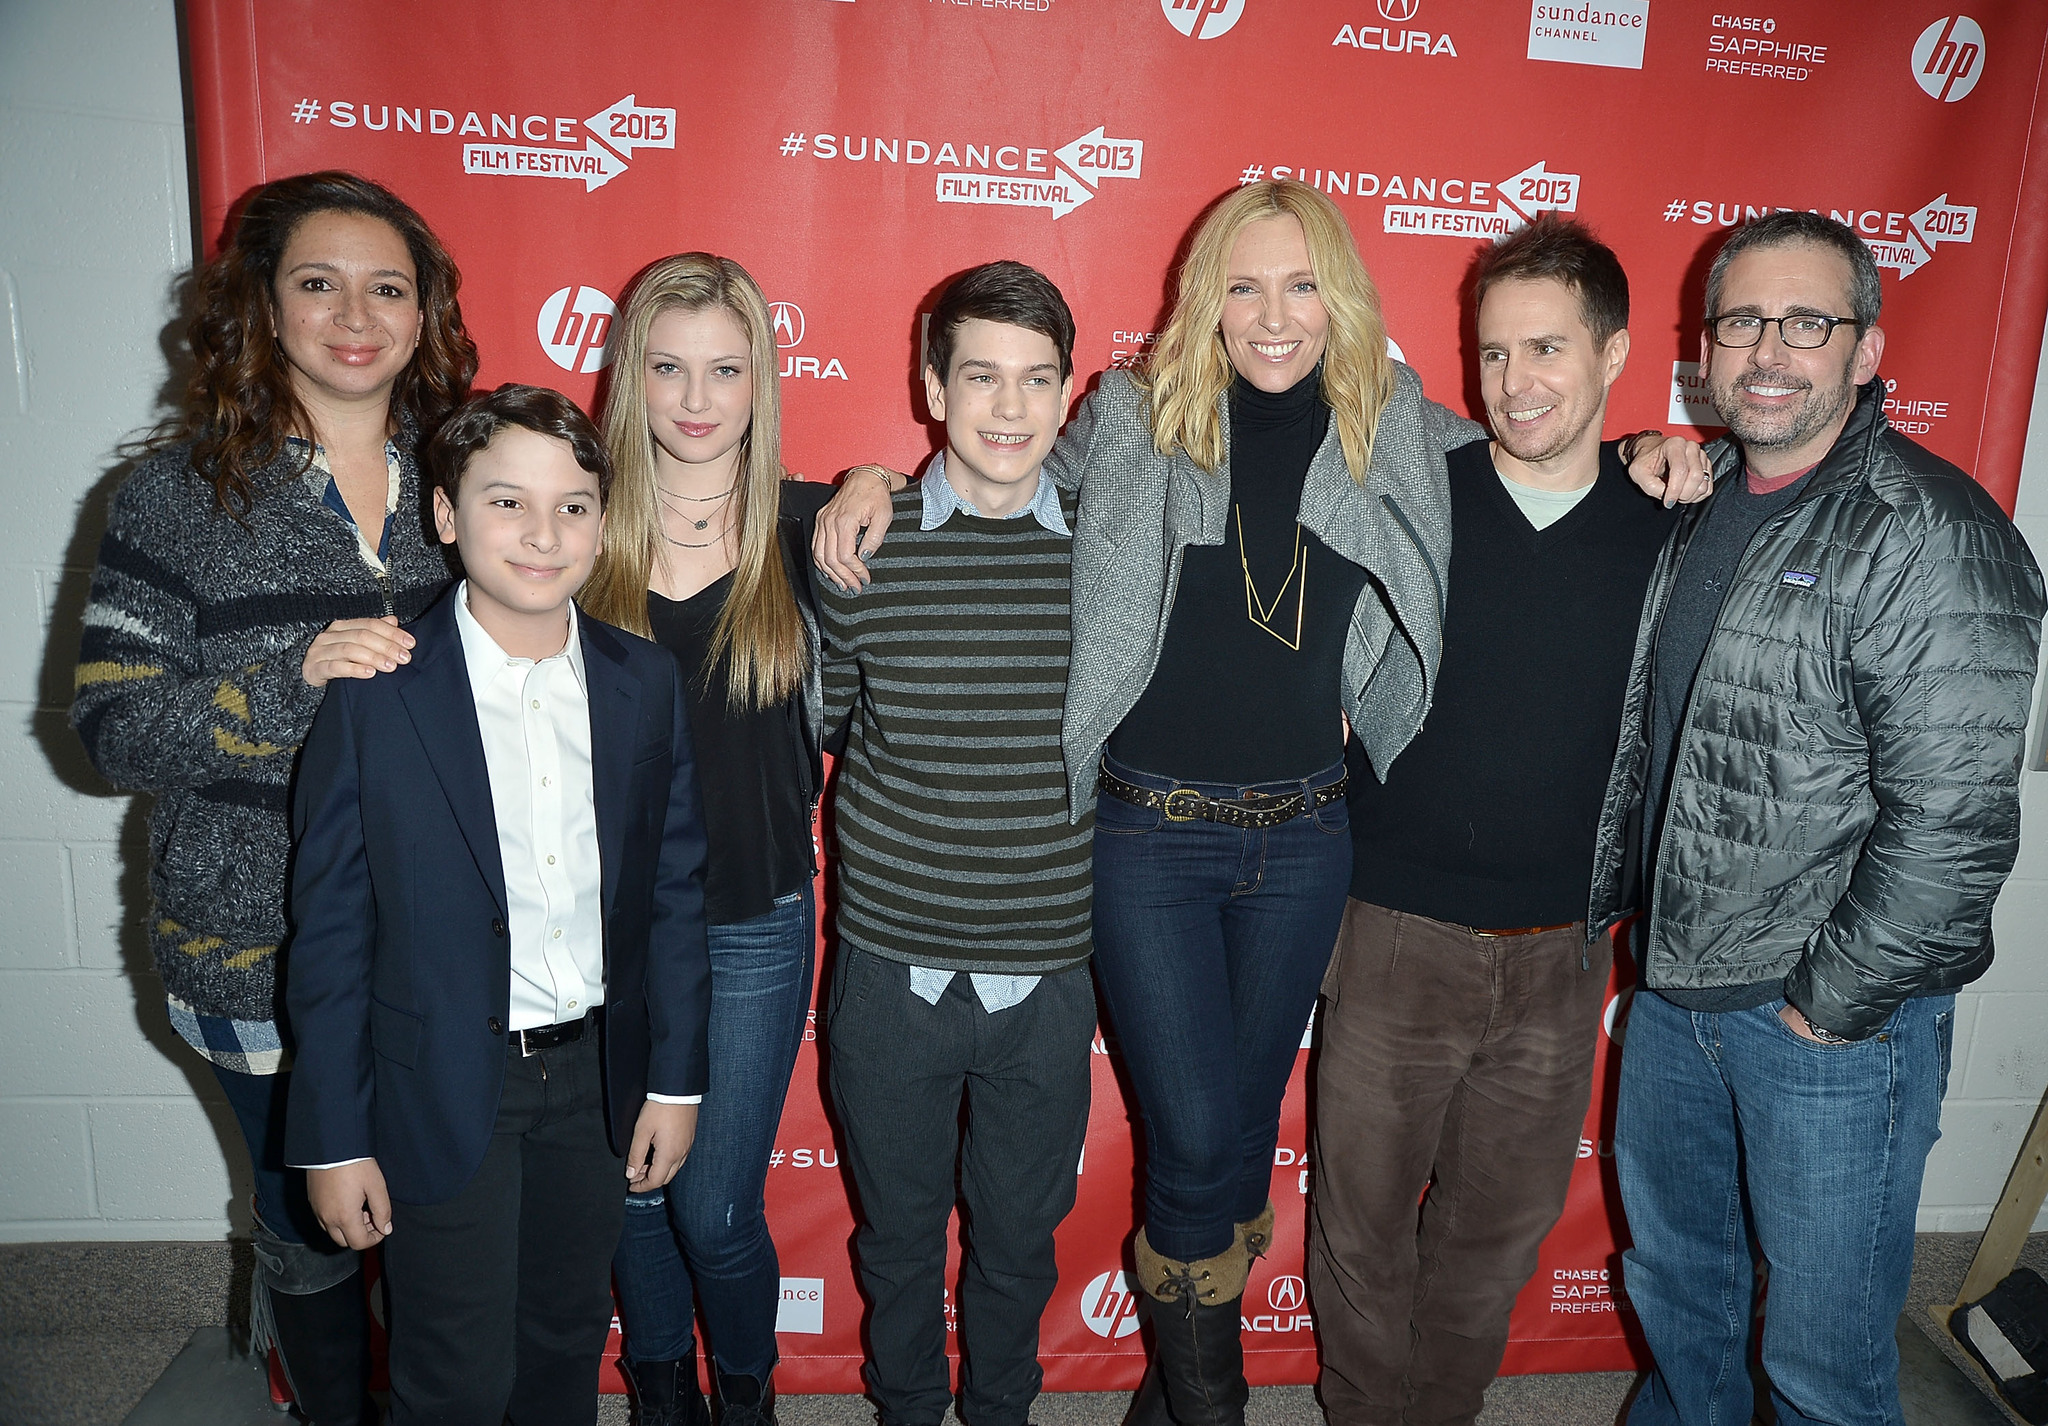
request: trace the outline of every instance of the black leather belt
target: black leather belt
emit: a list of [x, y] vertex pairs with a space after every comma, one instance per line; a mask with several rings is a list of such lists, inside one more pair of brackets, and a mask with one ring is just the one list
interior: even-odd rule
[[1244, 829], [1267, 829], [1343, 799], [1348, 786], [1348, 773], [1324, 787], [1281, 795], [1250, 793], [1239, 799], [1216, 798], [1183, 786], [1165, 793], [1120, 779], [1105, 766], [1099, 768], [1099, 791], [1136, 806], [1161, 811], [1168, 821], [1203, 820]]
[[591, 1013], [587, 1011], [584, 1016], [572, 1021], [512, 1031], [507, 1036], [508, 1051], [515, 1051], [523, 1057], [579, 1040], [582, 1036]]

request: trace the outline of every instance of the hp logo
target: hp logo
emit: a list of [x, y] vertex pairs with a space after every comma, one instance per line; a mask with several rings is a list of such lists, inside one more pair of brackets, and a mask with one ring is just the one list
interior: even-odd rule
[[610, 356], [605, 345], [615, 314], [614, 301], [602, 291], [588, 286], [562, 287], [551, 295], [540, 309], [536, 326], [537, 338], [550, 360], [568, 372], [594, 373], [607, 364]]

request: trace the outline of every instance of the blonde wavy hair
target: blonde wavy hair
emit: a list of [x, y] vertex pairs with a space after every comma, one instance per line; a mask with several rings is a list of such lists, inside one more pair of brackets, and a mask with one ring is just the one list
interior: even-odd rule
[[1269, 180], [1241, 186], [1216, 204], [1199, 226], [1179, 274], [1175, 307], [1147, 363], [1133, 378], [1149, 397], [1154, 445], [1163, 456], [1180, 449], [1204, 471], [1214, 471], [1225, 457], [1220, 401], [1234, 375], [1220, 331], [1233, 247], [1241, 231], [1252, 222], [1286, 216], [1299, 221], [1320, 295], [1330, 319], [1321, 378], [1321, 395], [1333, 412], [1348, 470], [1361, 485], [1366, 479], [1378, 417], [1392, 393], [1394, 376], [1377, 289], [1361, 260], [1349, 225], [1332, 201], [1319, 190], [1294, 180]]
[[599, 425], [615, 467], [600, 555], [579, 601], [593, 616], [651, 637], [646, 603], [652, 576], [667, 560], [656, 482], [657, 456], [646, 405], [645, 377], [650, 326], [664, 312], [724, 310], [747, 337], [752, 383], [751, 420], [739, 450], [731, 520], [739, 533], [733, 584], [713, 630], [703, 675], [707, 681], [723, 671], [732, 710], [766, 709], [788, 699], [808, 672], [809, 643], [783, 561], [778, 534], [781, 480], [778, 354], [766, 299], [752, 278], [736, 261], [692, 251], [655, 262], [637, 277], [614, 328], [612, 378]]

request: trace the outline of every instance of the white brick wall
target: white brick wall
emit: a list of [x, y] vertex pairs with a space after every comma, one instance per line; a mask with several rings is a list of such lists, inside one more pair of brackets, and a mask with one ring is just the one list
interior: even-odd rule
[[[246, 1222], [247, 1162], [208, 1072], [171, 1034], [140, 935], [139, 815], [94, 778], [62, 720], [85, 574], [97, 539], [96, 514], [116, 468], [114, 445], [155, 418], [172, 281], [191, 263], [191, 215], [173, 0], [0, 0], [0, 490], [6, 494], [10, 536], [0, 558], [0, 874], [0, 1241], [215, 1237]], [[1922, 1229], [1981, 1228], [2048, 1075], [2048, 770], [2028, 773], [2025, 848], [1997, 916], [2000, 958], [1990, 977], [1961, 998], [1945, 1135], [1928, 1170]], [[2037, 389], [2019, 519], [2038, 554], [2048, 560], [2048, 378]], [[2043, 766], [2038, 711], [2031, 766]]]
[[28, 0], [0, 5], [0, 469], [10, 532], [0, 556], [0, 908], [0, 1239], [217, 1238], [233, 1223], [246, 1225], [247, 1163], [209, 1072], [171, 1033], [140, 934], [140, 815], [95, 778], [63, 721], [80, 608], [119, 441], [152, 422], [167, 373], [162, 336], [175, 311], [170, 287], [191, 262], [192, 213], [186, 174], [185, 119], [172, 0]]

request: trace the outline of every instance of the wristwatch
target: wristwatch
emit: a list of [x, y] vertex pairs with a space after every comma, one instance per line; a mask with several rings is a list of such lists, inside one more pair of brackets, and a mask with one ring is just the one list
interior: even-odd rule
[[1809, 1034], [1820, 1043], [1833, 1046], [1854, 1043], [1847, 1037], [1838, 1035], [1815, 1023], [1800, 1010], [1801, 1017], [1807, 1025]]

